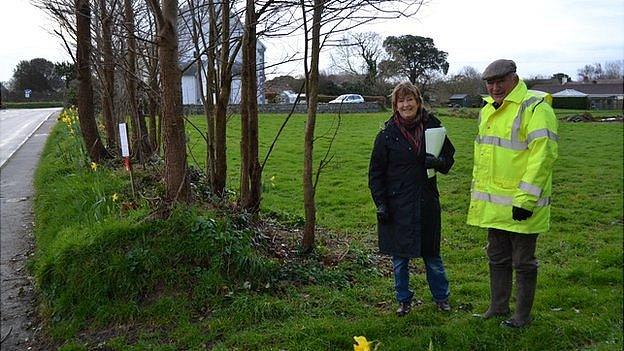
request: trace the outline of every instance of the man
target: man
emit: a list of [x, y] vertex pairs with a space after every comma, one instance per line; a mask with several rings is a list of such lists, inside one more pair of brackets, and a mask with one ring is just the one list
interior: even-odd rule
[[557, 121], [552, 108], [543, 98], [530, 93], [525, 84], [516, 73], [516, 64], [510, 60], [501, 59], [493, 62], [484, 70], [482, 77], [485, 81], [489, 97], [485, 99], [487, 103], [480, 112], [478, 134], [474, 144], [474, 165], [470, 207], [468, 213], [468, 224], [488, 228], [488, 242], [487, 253], [489, 260], [490, 284], [490, 307], [482, 316], [486, 319], [499, 316], [510, 316], [509, 301], [512, 288], [512, 272], [515, 271], [516, 291], [516, 307], [512, 318], [503, 321], [501, 325], [514, 328], [522, 327], [531, 322], [530, 314], [535, 291], [538, 264], [534, 255], [538, 233], [549, 231], [550, 211], [550, 197], [552, 193], [552, 168], [557, 155]]

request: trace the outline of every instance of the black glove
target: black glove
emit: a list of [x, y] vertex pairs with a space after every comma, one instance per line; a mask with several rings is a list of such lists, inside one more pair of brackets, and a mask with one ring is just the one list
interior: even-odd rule
[[444, 162], [442, 158], [436, 157], [434, 155], [427, 153], [425, 159], [425, 166], [428, 170], [432, 168], [436, 170], [440, 169], [444, 167]]
[[522, 221], [527, 219], [532, 216], [533, 212], [519, 207], [513, 206], [512, 210], [512, 214], [513, 220], [518, 221]]
[[385, 205], [383, 204], [382, 204], [377, 207], [377, 211], [376, 213], [378, 222], [381, 223], [387, 223], [390, 219], [389, 214]]

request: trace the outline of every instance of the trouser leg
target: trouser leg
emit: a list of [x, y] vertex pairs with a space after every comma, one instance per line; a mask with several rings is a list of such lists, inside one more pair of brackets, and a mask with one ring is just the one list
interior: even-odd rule
[[513, 266], [516, 276], [516, 309], [510, 321], [515, 327], [520, 327], [526, 325], [531, 321], [530, 314], [532, 309], [535, 293], [537, 278], [538, 262], [535, 256], [536, 243], [538, 234], [512, 234], [513, 256]]
[[438, 302], [447, 300], [450, 294], [449, 283], [445, 272], [445, 268], [442, 260], [440, 256], [436, 256], [432, 257], [423, 257], [426, 269], [426, 275], [429, 287], [434, 300]]
[[512, 245], [509, 233], [501, 230], [489, 228], [488, 233], [488, 240], [487, 253], [489, 261], [490, 287], [490, 305], [487, 311], [483, 315], [484, 318], [490, 318], [496, 316], [508, 315], [510, 311], [509, 308], [509, 303], [512, 287]]
[[411, 301], [413, 296], [413, 292], [409, 290], [409, 258], [399, 257], [394, 256], [392, 259], [395, 283], [395, 287], [396, 297], [398, 301], [402, 303]]

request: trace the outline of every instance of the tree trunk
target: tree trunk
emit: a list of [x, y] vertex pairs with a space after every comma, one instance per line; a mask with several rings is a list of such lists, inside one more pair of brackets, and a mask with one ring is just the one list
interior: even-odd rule
[[314, 249], [315, 237], [315, 223], [316, 219], [315, 196], [315, 191], [312, 178], [313, 168], [313, 146], [318, 96], [319, 66], [320, 40], [320, 24], [323, 5], [323, 0], [314, 0], [314, 5], [312, 25], [312, 40], [310, 70], [307, 82], [308, 86], [307, 93], [307, 100], [308, 106], [307, 117], [304, 140], [304, 155], [303, 186], [305, 221], [302, 246], [304, 252], [309, 252]]
[[103, 144], [100, 138], [94, 114], [94, 109], [93, 90], [91, 72], [91, 12], [89, 0], [76, 0], [75, 4], [76, 16], [76, 62], [77, 78], [79, 83], [77, 95], [77, 103], [80, 128], [86, 148], [90, 158], [94, 162], [100, 162], [101, 159], [109, 157], [108, 153]]
[[[257, 96], [257, 74], [256, 51], [257, 42], [256, 29], [256, 17], [254, 0], [247, 0], [246, 13], [245, 30], [243, 44], [243, 67], [242, 86], [241, 117], [242, 124], [241, 129], [242, 134], [241, 143], [241, 200], [242, 206], [251, 212], [256, 212], [259, 210], [261, 195], [261, 170], [258, 157], [258, 119]], [[247, 193], [242, 193], [244, 188]], [[243, 149], [243, 142], [246, 144]]]
[[230, 9], [228, 0], [221, 3], [221, 41], [220, 48], [221, 52], [220, 61], [220, 81], [221, 83], [217, 105], [215, 120], [215, 164], [213, 190], [219, 196], [223, 195], [225, 189], [227, 172], [226, 137], [226, 127], [227, 109], [229, 102], [229, 98], [231, 87], [231, 69], [229, 65], [230, 45]]
[[106, 5], [107, 0], [100, 0], [100, 13], [102, 25], [102, 56], [103, 60], [102, 75], [102, 81], [103, 85], [102, 94], [102, 115], [106, 132], [106, 138], [108, 150], [115, 150], [118, 154], [117, 143], [117, 124], [113, 113], [114, 89], [115, 84], [114, 69], [114, 58], [112, 46], [112, 13], [114, 13], [114, 6], [109, 10]]
[[177, 25], [178, 4], [177, 0], [162, 0], [162, 12], [156, 0], [148, 0], [157, 19], [159, 36], [158, 40], [159, 50], [160, 71], [162, 90], [162, 125], [164, 136], [164, 147], [166, 197], [169, 202], [188, 202], [190, 196], [189, 181], [186, 173], [187, 165], [186, 145], [181, 92], [181, 72], [178, 63], [178, 48]]
[[135, 35], [135, 27], [133, 3], [132, 0], [124, 0], [124, 8], [125, 26], [127, 33], [127, 50], [126, 59], [127, 71], [125, 75], [127, 91], [129, 101], [132, 132], [132, 140], [131, 144], [134, 148], [133, 152], [135, 157], [143, 164], [146, 158], [150, 156], [151, 152], [145, 120], [139, 110], [139, 101], [137, 85], [137, 47]]
[[158, 117], [160, 115], [158, 107], [158, 103], [156, 95], [159, 90], [157, 77], [155, 72], [153, 75], [151, 73], [148, 92], [148, 110], [150, 115], [149, 118], [149, 131], [148, 131], [151, 149], [154, 153], [159, 154], [160, 152], [160, 138], [159, 127], [157, 123]]
[[217, 26], [215, 6], [213, 0], [208, 0], [209, 22], [209, 35], [207, 52], [206, 81], [206, 97], [204, 101], [204, 108], [207, 124], [207, 128], [206, 132], [207, 136], [206, 171], [210, 184], [214, 187], [215, 182], [216, 166], [215, 162], [216, 158], [215, 151], [215, 103], [214, 95], [217, 90], [218, 92], [216, 65], [216, 48], [218, 39], [217, 34]]

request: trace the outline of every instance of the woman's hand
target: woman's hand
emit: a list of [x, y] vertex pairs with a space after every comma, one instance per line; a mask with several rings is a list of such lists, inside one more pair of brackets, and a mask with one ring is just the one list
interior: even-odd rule
[[427, 153], [425, 159], [425, 167], [428, 169], [434, 168], [432, 169], [438, 170], [444, 167], [444, 161], [442, 158], [436, 157], [434, 155]]

